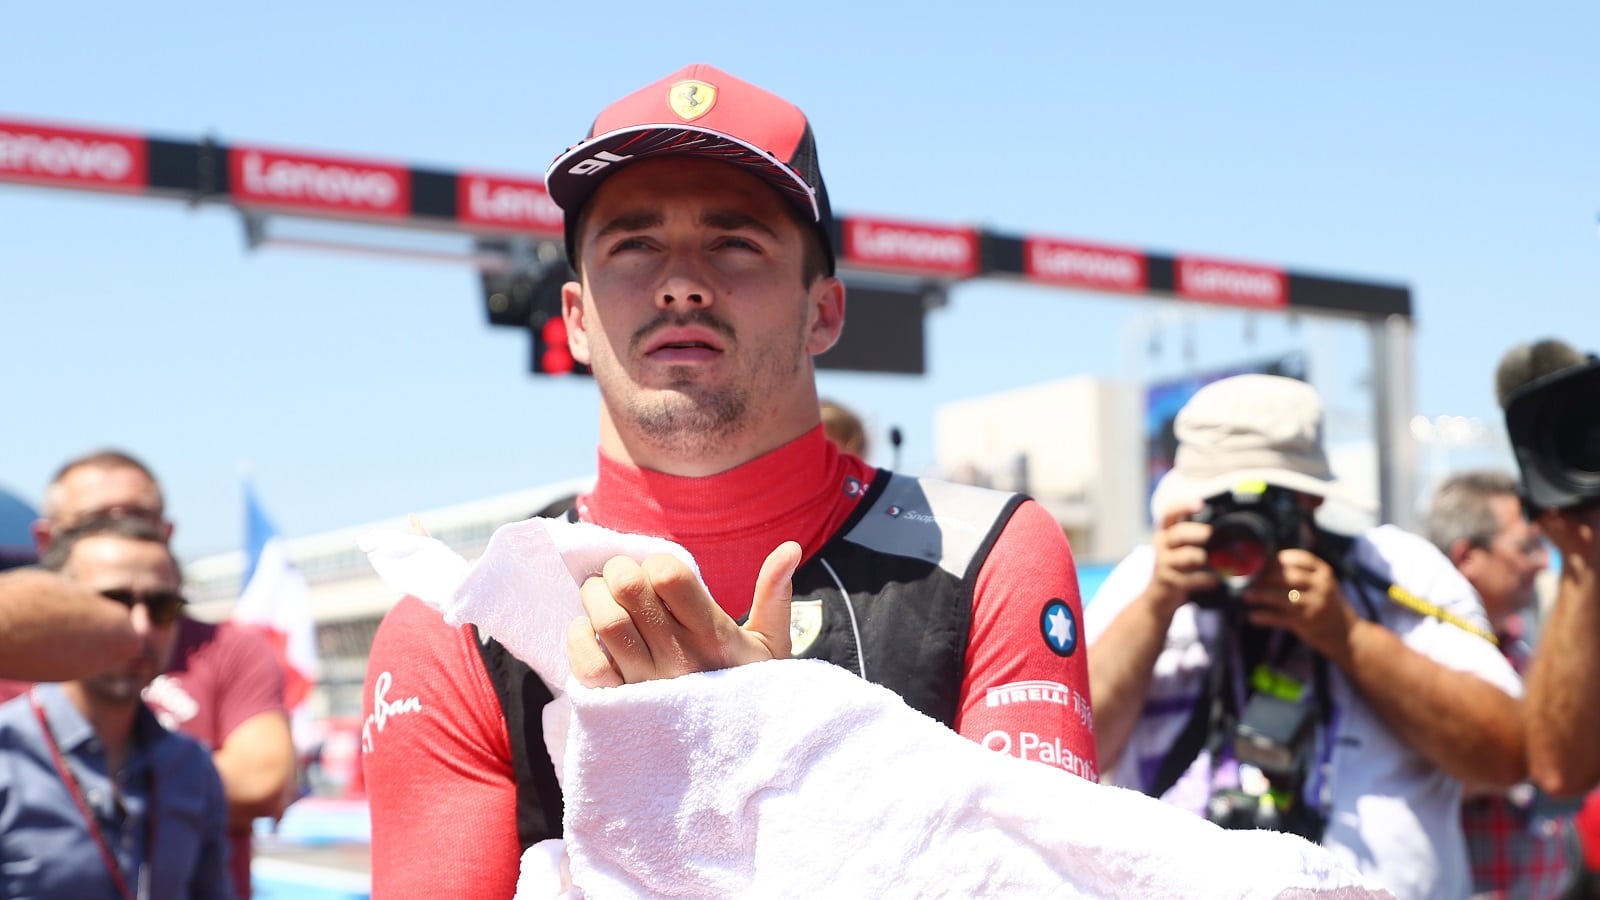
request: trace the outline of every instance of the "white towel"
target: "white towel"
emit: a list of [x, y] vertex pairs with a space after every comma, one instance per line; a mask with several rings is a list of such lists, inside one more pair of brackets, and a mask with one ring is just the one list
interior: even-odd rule
[[894, 694], [824, 662], [794, 659], [611, 689], [575, 689], [568, 752], [566, 834], [572, 882], [587, 898], [684, 897], [1065, 897], [1366, 898], [1387, 896], [1315, 844], [1283, 833], [1229, 831], [1136, 792], [1094, 784], [1046, 766], [991, 752], [911, 709]]
[[589, 576], [599, 574], [607, 560], [620, 555], [639, 560], [657, 553], [671, 554], [700, 573], [691, 555], [678, 544], [661, 538], [617, 532], [591, 524], [554, 519], [534, 518], [502, 526], [494, 532], [483, 554], [470, 565], [446, 545], [432, 537], [394, 530], [378, 530], [361, 536], [358, 543], [381, 578], [392, 588], [415, 597], [439, 611], [450, 625], [472, 624], [531, 667], [555, 696], [541, 713], [545, 743], [560, 782], [569, 715], [566, 693], [571, 674], [566, 645], [567, 625], [584, 614], [578, 589]]
[[567, 625], [584, 614], [578, 589], [587, 578], [600, 573], [606, 561], [618, 555], [640, 560], [657, 553], [670, 553], [700, 573], [691, 555], [678, 544], [661, 538], [612, 531], [589, 523], [535, 518], [501, 526], [494, 532], [483, 554], [471, 565], [437, 539], [390, 529], [363, 534], [358, 542], [381, 578], [390, 586], [439, 610], [449, 625], [474, 624], [531, 667], [553, 691], [560, 692], [570, 676], [566, 647]]
[[519, 900], [565, 897], [966, 897], [979, 896], [1272, 898], [1331, 900], [1388, 897], [1314, 844], [1280, 833], [1227, 831], [1156, 800], [985, 750], [906, 706], [896, 695], [825, 663], [793, 659], [608, 689], [582, 689], [563, 672], [565, 627], [577, 610], [576, 585], [615, 551], [642, 558], [636, 539], [594, 529], [563, 560], [558, 536], [569, 524], [535, 520], [502, 528], [470, 572], [418, 538], [362, 540], [385, 580], [499, 639], [554, 687], [563, 683], [571, 701], [571, 728], [560, 766], [566, 791], [565, 841], [547, 841], [526, 851], [518, 884]]

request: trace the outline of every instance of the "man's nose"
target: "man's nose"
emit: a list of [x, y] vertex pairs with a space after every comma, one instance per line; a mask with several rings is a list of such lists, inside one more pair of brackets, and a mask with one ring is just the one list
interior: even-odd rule
[[142, 636], [147, 635], [152, 631], [154, 624], [151, 619], [149, 607], [145, 603], [139, 602], [132, 605], [129, 610], [134, 631]]
[[713, 293], [710, 283], [696, 262], [681, 254], [671, 263], [656, 292], [656, 305], [663, 309], [678, 307], [703, 307], [712, 305]]

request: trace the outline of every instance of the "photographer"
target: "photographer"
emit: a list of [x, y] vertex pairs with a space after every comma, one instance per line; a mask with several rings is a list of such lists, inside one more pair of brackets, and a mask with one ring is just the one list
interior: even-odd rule
[[1546, 340], [1512, 348], [1501, 361], [1496, 377], [1497, 397], [1505, 408], [1508, 433], [1521, 470], [1524, 501], [1545, 534], [1561, 553], [1562, 562], [1556, 597], [1528, 672], [1526, 720], [1530, 772], [1535, 783], [1552, 796], [1578, 796], [1600, 783], [1600, 633], [1600, 363], [1558, 340]]
[[1099, 757], [1111, 783], [1141, 790], [1231, 827], [1266, 827], [1303, 834], [1406, 899], [1467, 897], [1472, 885], [1460, 823], [1461, 782], [1509, 786], [1526, 774], [1516, 674], [1492, 642], [1482, 608], [1464, 578], [1424, 539], [1387, 525], [1348, 539], [1315, 528], [1315, 514], [1323, 499], [1345, 496], [1323, 453], [1321, 401], [1310, 385], [1278, 376], [1240, 375], [1199, 390], [1177, 417], [1178, 454], [1151, 501], [1160, 526], [1150, 546], [1135, 549], [1112, 573], [1085, 612]]

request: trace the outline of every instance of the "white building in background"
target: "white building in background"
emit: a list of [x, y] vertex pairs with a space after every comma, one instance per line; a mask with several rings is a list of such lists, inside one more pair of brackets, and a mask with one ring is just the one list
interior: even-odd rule
[[936, 458], [941, 474], [950, 479], [1029, 493], [1055, 516], [1067, 533], [1076, 557], [1085, 562], [1114, 562], [1145, 535], [1146, 450], [1142, 434], [1143, 408], [1139, 392], [1129, 384], [1082, 376], [1020, 388], [946, 405], [937, 410], [935, 426]]

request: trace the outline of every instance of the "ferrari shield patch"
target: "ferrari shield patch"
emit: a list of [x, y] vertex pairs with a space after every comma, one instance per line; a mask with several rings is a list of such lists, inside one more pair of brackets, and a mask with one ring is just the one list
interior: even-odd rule
[[822, 626], [822, 599], [814, 600], [796, 600], [791, 603], [791, 656], [800, 657], [814, 642], [820, 633]]

